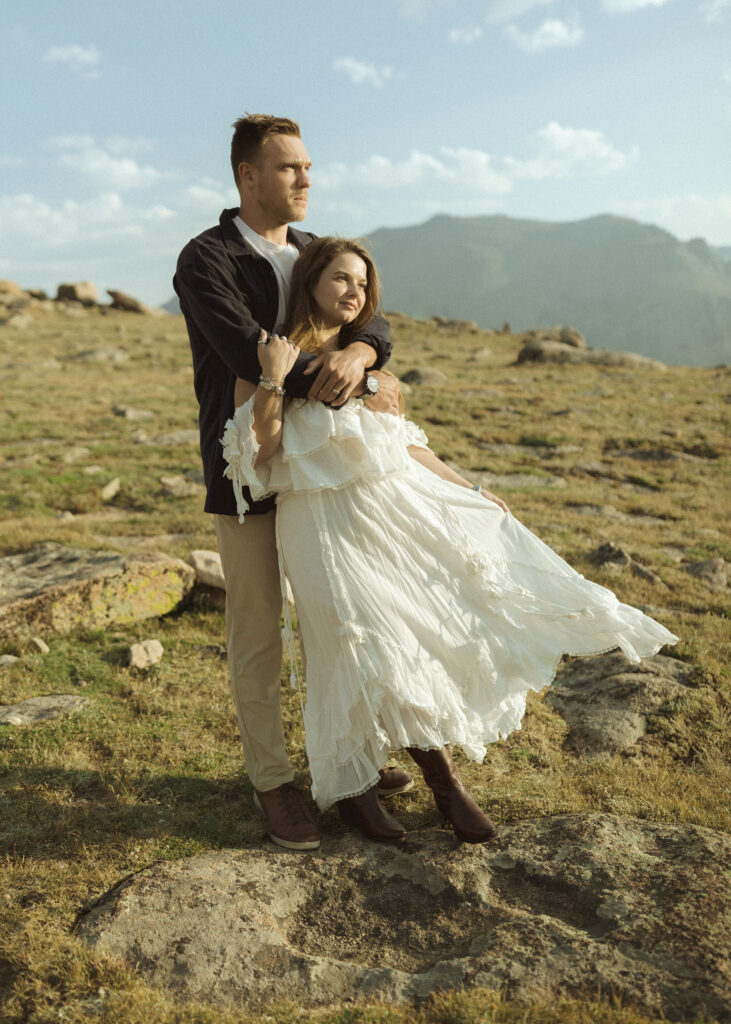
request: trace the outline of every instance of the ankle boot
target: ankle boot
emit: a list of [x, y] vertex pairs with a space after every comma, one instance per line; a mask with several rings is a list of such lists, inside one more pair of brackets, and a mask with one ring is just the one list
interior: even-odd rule
[[338, 809], [341, 816], [345, 821], [358, 827], [370, 838], [382, 841], [397, 841], [403, 839], [406, 834], [406, 829], [397, 819], [383, 808], [378, 798], [377, 784], [361, 795], [338, 801]]
[[418, 748], [406, 748], [409, 754], [421, 769], [426, 783], [431, 788], [438, 808], [450, 822], [455, 833], [462, 840], [475, 843], [487, 841], [495, 836], [497, 831], [494, 824], [487, 814], [481, 810], [466, 788], [452, 760], [448, 746], [437, 750], [422, 750]]

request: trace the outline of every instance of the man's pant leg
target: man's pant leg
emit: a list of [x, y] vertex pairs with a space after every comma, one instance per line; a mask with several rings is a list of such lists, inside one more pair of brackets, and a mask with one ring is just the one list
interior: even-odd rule
[[267, 791], [293, 779], [293, 773], [286, 754], [280, 703], [280, 682], [282, 655], [280, 620], [282, 603], [275, 535], [275, 512], [248, 516], [242, 525], [235, 516], [214, 516], [226, 588], [226, 626], [229, 672], [248, 774], [256, 790]]

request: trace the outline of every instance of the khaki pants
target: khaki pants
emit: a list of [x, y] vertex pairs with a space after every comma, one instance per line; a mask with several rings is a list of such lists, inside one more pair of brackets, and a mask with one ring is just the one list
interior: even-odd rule
[[256, 790], [267, 791], [293, 779], [293, 773], [288, 761], [284, 738], [280, 704], [280, 678], [282, 658], [280, 619], [282, 604], [275, 536], [275, 510], [262, 515], [250, 515], [242, 525], [235, 516], [214, 516], [216, 530], [226, 588], [226, 625], [229, 673], [249, 778]]

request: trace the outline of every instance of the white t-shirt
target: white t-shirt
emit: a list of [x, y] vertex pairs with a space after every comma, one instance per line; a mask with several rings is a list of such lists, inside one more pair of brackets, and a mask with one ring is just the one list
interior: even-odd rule
[[237, 215], [234, 220], [242, 236], [256, 252], [268, 260], [274, 269], [277, 281], [279, 294], [278, 310], [273, 332], [279, 334], [284, 328], [286, 321], [292, 269], [299, 254], [298, 250], [291, 244], [280, 245], [272, 242], [259, 235]]

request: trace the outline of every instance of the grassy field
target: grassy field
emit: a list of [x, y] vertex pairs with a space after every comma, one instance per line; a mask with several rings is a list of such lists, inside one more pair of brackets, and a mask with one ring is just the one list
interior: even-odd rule
[[[447, 373], [449, 383], [437, 389], [414, 386], [407, 398], [409, 415], [424, 426], [436, 453], [479, 477], [513, 475], [503, 495], [518, 516], [580, 571], [654, 614], [682, 638], [671, 654], [698, 666], [692, 696], [675, 702], [631, 755], [589, 765], [564, 751], [565, 723], [539, 696], [531, 700], [522, 731], [491, 747], [483, 767], [461, 763], [467, 781], [497, 822], [590, 809], [730, 830], [728, 625], [725, 595], [686, 571], [687, 564], [729, 554], [726, 419], [729, 370], [673, 368], [658, 370], [514, 364], [521, 340], [510, 335], [459, 332], [393, 315], [396, 374], [426, 364]], [[379, 1006], [306, 1011], [294, 1006], [272, 1008], [268, 1017], [174, 1002], [145, 984], [133, 969], [86, 950], [70, 934], [77, 915], [122, 877], [155, 861], [261, 841], [264, 835], [242, 760], [225, 665], [223, 615], [213, 609], [189, 608], [166, 618], [116, 630], [52, 638], [47, 656], [0, 642], [0, 652], [23, 656], [0, 673], [0, 704], [50, 692], [81, 693], [90, 703], [78, 716], [29, 728], [0, 728], [0, 1022], [233, 1024], [259, 1020], [337, 1024], [577, 1023], [648, 1024], [649, 1017], [610, 1001], [564, 1000], [550, 994], [532, 1008], [489, 992], [448, 995], [410, 1011]], [[198, 446], [155, 437], [197, 427], [189, 354], [183, 320], [91, 311], [73, 318], [49, 314], [25, 330], [0, 327], [4, 396], [0, 427], [3, 486], [0, 495], [0, 555], [46, 540], [96, 548], [161, 550], [184, 558], [192, 548], [216, 548], [212, 525], [202, 512], [202, 495], [171, 497], [160, 480], [167, 475], [201, 481]], [[663, 580], [654, 585], [617, 568], [593, 566], [589, 554], [604, 539], [621, 546]], [[297, 696], [282, 686], [286, 732], [300, 781], [308, 781]], [[398, 815], [410, 829], [444, 826], [421, 789], [397, 800]], [[135, 674], [123, 664], [128, 644], [151, 636], [162, 640], [166, 657], [147, 674]], [[150, 420], [128, 419], [113, 410], [124, 406], [155, 413]], [[335, 836], [344, 829], [335, 813], [322, 817], [322, 831]], [[113, 501], [103, 500], [102, 488], [118, 476], [122, 486]], [[84, 355], [110, 349], [110, 361], [98, 362]]]

